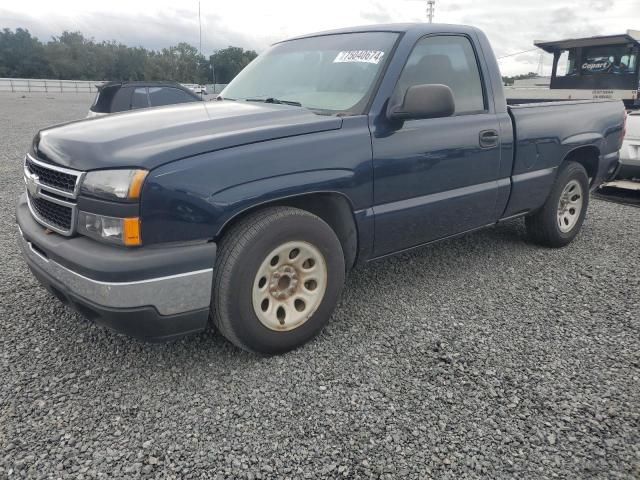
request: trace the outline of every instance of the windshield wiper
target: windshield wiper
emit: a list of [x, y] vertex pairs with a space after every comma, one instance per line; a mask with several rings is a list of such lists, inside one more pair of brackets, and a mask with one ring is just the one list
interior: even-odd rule
[[245, 99], [245, 101], [250, 102], [259, 102], [277, 104], [282, 104], [301, 107], [303, 105], [299, 102], [286, 100], [277, 99], [277, 98], [270, 97], [265, 99], [255, 98], [249, 98]]

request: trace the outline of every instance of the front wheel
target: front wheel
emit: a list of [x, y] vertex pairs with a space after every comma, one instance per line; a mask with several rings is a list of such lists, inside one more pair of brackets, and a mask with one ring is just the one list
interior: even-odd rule
[[558, 248], [569, 244], [579, 232], [583, 223], [587, 211], [589, 200], [589, 183], [587, 174], [583, 166], [575, 162], [569, 162], [562, 166], [550, 194], [542, 208], [525, 219], [525, 223], [528, 235], [535, 242], [545, 246]]
[[327, 323], [337, 303], [345, 279], [345, 263], [341, 244], [331, 227], [318, 217], [306, 211], [289, 207], [272, 207], [253, 213], [233, 227], [222, 240], [216, 266], [213, 297], [212, 317], [218, 330], [234, 344], [246, 350], [268, 354], [284, 352], [300, 346], [318, 333]]

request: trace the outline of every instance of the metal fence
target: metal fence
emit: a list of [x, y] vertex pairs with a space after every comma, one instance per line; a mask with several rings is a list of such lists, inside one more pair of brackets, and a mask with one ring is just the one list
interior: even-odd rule
[[[58, 80], [48, 79], [32, 79], [10, 78], [0, 78], [0, 92], [29, 93], [37, 92], [50, 93], [93, 93], [97, 92], [96, 85], [99, 85], [105, 81]], [[206, 84], [209, 94], [215, 94], [220, 93], [227, 84]]]
[[221, 92], [227, 85], [228, 84], [206, 84], [207, 90], [209, 94], [217, 94]]
[[97, 91], [96, 84], [102, 83], [102, 81], [57, 80], [47, 79], [30, 79], [8, 78], [0, 78], [0, 92], [35, 92], [68, 93], [94, 93]]

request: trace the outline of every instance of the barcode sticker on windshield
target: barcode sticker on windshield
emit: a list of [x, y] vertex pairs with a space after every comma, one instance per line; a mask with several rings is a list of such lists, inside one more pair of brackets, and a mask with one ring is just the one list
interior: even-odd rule
[[333, 63], [367, 63], [378, 64], [381, 60], [384, 54], [383, 51], [357, 50], [353, 51], [343, 51], [339, 52], [335, 59]]

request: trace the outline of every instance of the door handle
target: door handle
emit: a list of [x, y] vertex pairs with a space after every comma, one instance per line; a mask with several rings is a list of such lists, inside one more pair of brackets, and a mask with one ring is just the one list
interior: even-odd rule
[[483, 148], [489, 148], [497, 146], [499, 142], [499, 133], [495, 130], [485, 130], [480, 132], [479, 137], [480, 146]]

